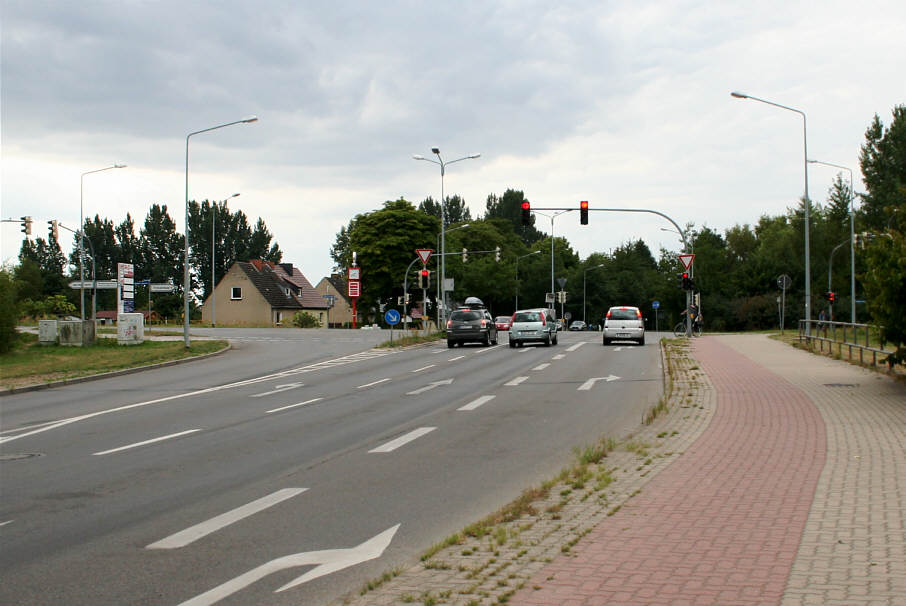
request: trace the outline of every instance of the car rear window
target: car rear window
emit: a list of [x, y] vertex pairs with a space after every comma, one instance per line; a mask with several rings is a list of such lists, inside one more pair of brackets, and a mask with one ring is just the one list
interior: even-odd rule
[[611, 309], [610, 311], [611, 319], [618, 320], [637, 320], [638, 317], [636, 309], [627, 308], [627, 309], [618, 309]]
[[541, 322], [541, 314], [537, 312], [524, 312], [515, 314], [514, 322]]
[[481, 314], [476, 311], [454, 311], [451, 315], [451, 321], [476, 321], [481, 319]]
[[499, 322], [502, 323], [511, 321], [509, 316], [500, 316], [496, 318], [495, 322]]

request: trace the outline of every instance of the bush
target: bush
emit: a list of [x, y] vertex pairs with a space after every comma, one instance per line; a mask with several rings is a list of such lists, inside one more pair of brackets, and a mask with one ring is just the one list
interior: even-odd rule
[[293, 317], [292, 322], [294, 326], [301, 328], [316, 328], [320, 327], [320, 321], [313, 315], [305, 311], [301, 312], [297, 312]]
[[6, 353], [11, 349], [17, 338], [17, 334], [15, 329], [18, 319], [18, 307], [16, 303], [16, 291], [15, 284], [9, 272], [4, 268], [0, 270], [0, 353]]

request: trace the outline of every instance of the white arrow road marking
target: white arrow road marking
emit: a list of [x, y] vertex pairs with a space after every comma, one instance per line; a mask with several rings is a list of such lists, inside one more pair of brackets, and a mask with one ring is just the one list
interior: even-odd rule
[[607, 376], [609, 377], [602, 377], [592, 378], [583, 383], [577, 390], [591, 390], [594, 385], [597, 381], [604, 381], [609, 382], [614, 381], [620, 379], [620, 377], [612, 375]]
[[318, 564], [312, 570], [276, 590], [280, 592], [320, 577], [366, 561], [378, 558], [389, 545], [401, 524], [397, 524], [353, 548], [303, 552], [282, 557], [266, 563], [183, 603], [179, 606], [208, 606], [221, 600], [265, 577], [276, 572], [297, 567]]
[[369, 451], [369, 453], [385, 453], [390, 452], [436, 429], [436, 427], [423, 427], [412, 431], [383, 445]]
[[366, 384], [357, 387], [357, 389], [361, 389], [376, 385], [385, 382], [391, 381], [391, 379], [389, 378], [385, 378]]
[[534, 371], [540, 371], [550, 366], [550, 363], [543, 363], [538, 366], [532, 369]]
[[279, 385], [275, 386], [273, 390], [266, 392], [255, 394], [248, 396], [255, 398], [274, 394], [293, 389], [304, 386], [304, 384], [300, 382], [295, 382], [297, 383], [292, 383]]
[[305, 401], [295, 404], [289, 405], [274, 409], [266, 411], [265, 415], [268, 414], [285, 410], [303, 406], [322, 400], [323, 398], [319, 397]]
[[515, 378], [508, 382], [503, 385], [507, 386], [516, 386], [523, 382], [529, 378], [528, 376], [521, 376]]
[[555, 360], [559, 360], [565, 358], [565, 354], [556, 354], [550, 359]]
[[193, 429], [156, 438], [116, 448], [104, 451], [93, 453], [94, 456], [100, 456], [122, 451], [150, 444], [166, 440], [201, 431], [201, 429]]
[[571, 352], [576, 350], [587, 343], [588, 342], [579, 342], [575, 344], [566, 349], [566, 351]]
[[266, 496], [176, 533], [149, 545], [145, 549], [170, 549], [181, 548], [225, 527], [268, 508], [308, 490], [307, 488], [287, 488], [275, 492], [270, 495]]
[[469, 411], [473, 410], [490, 401], [497, 397], [493, 395], [486, 395], [480, 397], [473, 401], [457, 409], [457, 410], [462, 411]]
[[433, 389], [441, 385], [448, 385], [452, 384], [453, 380], [452, 378], [444, 380], [438, 381], [431, 383], [426, 386], [410, 392], [407, 392], [407, 395], [418, 395], [425, 392]]

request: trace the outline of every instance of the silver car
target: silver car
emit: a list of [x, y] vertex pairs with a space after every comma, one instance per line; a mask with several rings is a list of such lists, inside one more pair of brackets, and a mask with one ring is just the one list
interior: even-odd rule
[[645, 335], [644, 320], [638, 307], [624, 306], [617, 306], [609, 309], [605, 316], [603, 328], [603, 344], [607, 345], [613, 341], [626, 340], [636, 341], [640, 346], [645, 344]]
[[531, 342], [542, 343], [546, 346], [556, 345], [558, 341], [557, 336], [557, 323], [552, 310], [545, 308], [518, 310], [513, 315], [509, 335], [509, 347], [514, 348]]

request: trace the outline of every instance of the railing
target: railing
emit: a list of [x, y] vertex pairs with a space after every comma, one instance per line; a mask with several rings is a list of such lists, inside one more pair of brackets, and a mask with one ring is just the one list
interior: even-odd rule
[[867, 353], [871, 353], [871, 364], [876, 367], [879, 355], [886, 357], [893, 352], [871, 345], [871, 335], [879, 333], [878, 327], [866, 324], [856, 324], [832, 321], [808, 320], [799, 320], [799, 332], [798, 336], [800, 343], [805, 342], [810, 350], [815, 347], [823, 353], [833, 354], [835, 344], [838, 354], [842, 357], [844, 348], [848, 348], [849, 359], [854, 361], [853, 350], [857, 350], [859, 363], [865, 364]]

